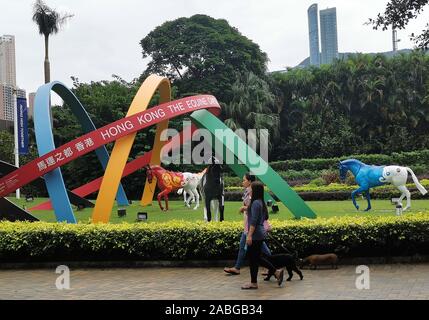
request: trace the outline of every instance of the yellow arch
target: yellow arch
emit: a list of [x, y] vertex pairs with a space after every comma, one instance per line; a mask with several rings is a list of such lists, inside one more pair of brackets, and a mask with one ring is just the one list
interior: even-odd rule
[[[118, 189], [122, 174], [128, 159], [129, 154], [135, 138], [136, 132], [116, 141], [107, 167], [105, 171], [92, 216], [93, 223], [101, 222], [105, 223], [109, 222], [110, 217], [116, 193]], [[151, 74], [142, 84], [133, 100], [127, 113], [127, 117], [146, 110], [156, 90], [159, 90], [160, 96], [160, 103], [165, 103], [171, 101], [171, 89], [169, 79]], [[163, 130], [168, 128], [168, 119], [157, 124], [156, 135], [150, 164], [160, 164], [160, 152], [165, 142], [160, 142], [160, 135]], [[152, 201], [156, 181], [155, 178], [150, 187], [146, 181], [142, 203], [147, 204]]]

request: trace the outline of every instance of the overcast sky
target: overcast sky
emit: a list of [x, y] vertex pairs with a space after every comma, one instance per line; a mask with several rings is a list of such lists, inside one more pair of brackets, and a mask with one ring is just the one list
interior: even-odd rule
[[[148, 60], [143, 60], [139, 43], [149, 32], [166, 21], [198, 14], [206, 14], [215, 18], [223, 18], [247, 37], [259, 45], [263, 51], [267, 53], [270, 60], [268, 67], [272, 71], [296, 65], [309, 55], [307, 9], [314, 2], [319, 3], [319, 10], [329, 7], [337, 7], [338, 42], [339, 52], [379, 52], [392, 50], [391, 32], [373, 31], [371, 27], [363, 24], [370, 18], [384, 11], [387, 0], [258, 0], [166, 0], [162, 1], [136, 0], [45, 0], [48, 5], [64, 12], [69, 12], [75, 15], [61, 32], [50, 38], [51, 80], [58, 80], [72, 86], [71, 76], [76, 76], [83, 82], [111, 79], [111, 75], [115, 74], [129, 81], [141, 74]], [[0, 0], [0, 35], [7, 34], [16, 35], [17, 84], [29, 92], [36, 91], [43, 81], [44, 42], [31, 18], [33, 0]], [[399, 31], [399, 49], [414, 47], [407, 36], [413, 32], [420, 32], [429, 20], [429, 7], [420, 17], [410, 24], [406, 31]]]

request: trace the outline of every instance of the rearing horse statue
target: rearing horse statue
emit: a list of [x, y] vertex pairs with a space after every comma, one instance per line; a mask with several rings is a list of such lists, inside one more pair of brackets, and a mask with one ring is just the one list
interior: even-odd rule
[[349, 159], [339, 162], [340, 178], [344, 182], [348, 171], [352, 172], [359, 187], [351, 193], [352, 200], [355, 207], [359, 210], [359, 207], [356, 202], [355, 195], [359, 193], [365, 194], [368, 204], [366, 211], [371, 209], [370, 195], [369, 190], [371, 187], [375, 187], [391, 183], [397, 187], [402, 193], [399, 199], [400, 203], [406, 196], [407, 200], [407, 204], [404, 211], [411, 207], [410, 193], [406, 186], [409, 172], [411, 174], [413, 181], [420, 192], [424, 195], [428, 192], [419, 182], [413, 171], [409, 167], [395, 166], [396, 165], [388, 166], [373, 166], [367, 165], [360, 161], [355, 159]]
[[[168, 194], [179, 189], [183, 187], [185, 183], [183, 174], [181, 172], [177, 172], [169, 171], [157, 165], [153, 166], [145, 166], [148, 183], [152, 183], [154, 175], [157, 180], [157, 185], [161, 192], [157, 195], [157, 199], [161, 210], [166, 211], [168, 210]], [[161, 198], [164, 197], [166, 208], [164, 209], [161, 203]]]

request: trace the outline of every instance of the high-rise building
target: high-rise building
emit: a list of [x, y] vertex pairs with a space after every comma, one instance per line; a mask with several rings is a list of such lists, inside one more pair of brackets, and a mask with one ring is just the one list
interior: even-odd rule
[[337, 25], [336, 8], [329, 8], [324, 10], [320, 10], [320, 18], [321, 40], [321, 64], [327, 64], [331, 63], [334, 59], [338, 58], [338, 48]]
[[34, 108], [34, 102], [36, 94], [35, 92], [31, 92], [30, 94], [29, 92], [28, 105], [28, 119], [33, 118]]
[[4, 84], [0, 84], [0, 120], [13, 121], [14, 119], [14, 108], [15, 104], [13, 98], [13, 93], [16, 88], [17, 98], [26, 98], [26, 91], [15, 87], [11, 85]]
[[307, 13], [308, 13], [309, 40], [310, 56], [310, 64], [320, 66], [320, 61], [319, 38], [318, 15], [318, 4], [312, 4], [308, 9]]
[[20, 89], [17, 87], [16, 74], [15, 44], [15, 37], [12, 35], [4, 35], [0, 37], [0, 119], [5, 123], [11, 122], [13, 126], [15, 101], [13, 101], [14, 93], [14, 89], [16, 91], [17, 98], [26, 98], [26, 94], [25, 90]]
[[0, 37], [0, 84], [5, 84], [9, 85], [16, 86], [16, 71], [15, 48], [15, 40], [14, 36], [10, 35], [4, 35]]

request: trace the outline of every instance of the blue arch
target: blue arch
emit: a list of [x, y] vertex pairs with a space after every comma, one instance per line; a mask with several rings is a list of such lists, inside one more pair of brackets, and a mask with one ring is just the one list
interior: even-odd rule
[[[58, 94], [71, 109], [85, 132], [88, 133], [96, 129], [96, 128], [83, 106], [74, 94], [65, 85], [57, 81], [55, 81], [42, 86], [37, 90], [34, 107], [34, 122], [36, 139], [39, 155], [42, 156], [56, 148], [54, 143], [50, 111], [50, 93], [53, 91]], [[76, 219], [74, 215], [66, 189], [60, 168], [58, 168], [44, 175], [47, 188], [55, 213], [58, 222], [76, 223]], [[95, 150], [97, 156], [104, 170], [109, 160], [109, 154], [104, 146]], [[119, 205], [125, 206], [129, 203], [122, 185], [120, 184], [116, 197]]]

